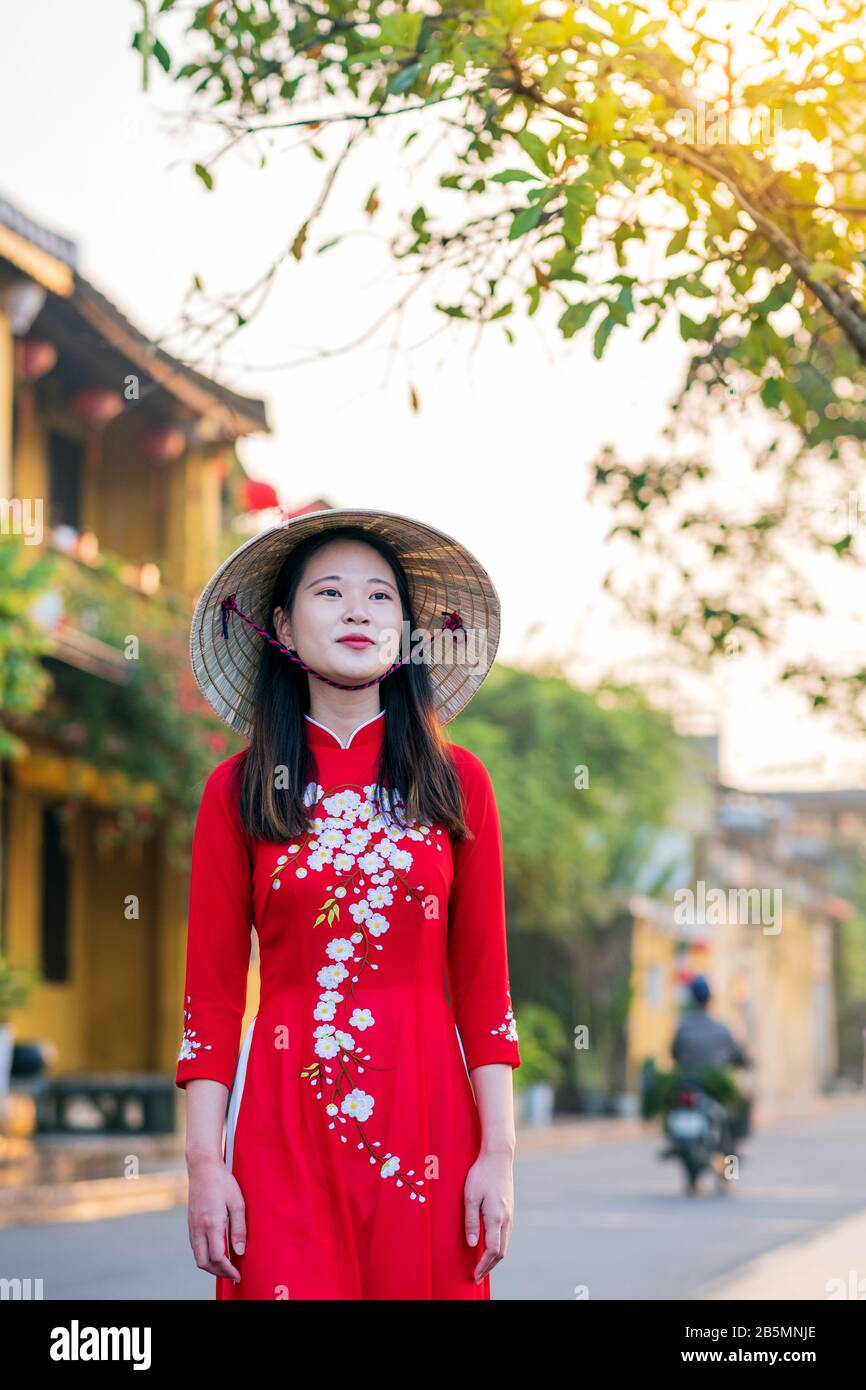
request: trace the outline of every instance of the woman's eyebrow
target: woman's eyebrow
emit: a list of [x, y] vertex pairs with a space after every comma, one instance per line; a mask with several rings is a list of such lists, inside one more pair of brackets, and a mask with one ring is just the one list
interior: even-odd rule
[[[320, 577], [310, 583], [307, 588], [313, 587], [317, 584], [334, 580], [339, 581], [343, 578], [339, 575], [334, 574]], [[395, 587], [391, 582], [384, 578], [372, 577], [365, 582], [370, 583], [377, 583], [386, 585], [396, 591]]]

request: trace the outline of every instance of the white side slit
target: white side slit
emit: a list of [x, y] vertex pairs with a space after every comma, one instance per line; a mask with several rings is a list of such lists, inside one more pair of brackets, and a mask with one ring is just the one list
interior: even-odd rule
[[244, 1086], [248, 1057], [257, 1014], [250, 1023], [239, 1055], [228, 1103], [226, 1123], [226, 1154], [225, 1161], [228, 1171], [232, 1171], [233, 1150], [238, 1117]]

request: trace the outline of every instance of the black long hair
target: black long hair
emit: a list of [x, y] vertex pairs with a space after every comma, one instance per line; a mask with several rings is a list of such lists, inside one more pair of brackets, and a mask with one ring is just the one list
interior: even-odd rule
[[[277, 842], [298, 837], [307, 831], [309, 813], [302, 798], [308, 784], [317, 780], [314, 755], [308, 743], [304, 716], [309, 710], [309, 676], [294, 662], [262, 637], [262, 649], [253, 691], [253, 733], [243, 764], [239, 790], [239, 814], [245, 830], [253, 837]], [[381, 681], [380, 698], [385, 713], [384, 738], [376, 776], [376, 796], [381, 807], [383, 790], [400, 791], [407, 820], [442, 824], [456, 840], [468, 836], [460, 779], [436, 713], [426, 661], [410, 661]], [[265, 622], [270, 635], [276, 636], [272, 612], [279, 606], [290, 616], [304, 568], [312, 556], [334, 540], [356, 540], [373, 547], [388, 562], [395, 575], [403, 616], [413, 632], [416, 626], [405, 570], [393, 548], [383, 539], [357, 526], [345, 525], [306, 538], [290, 551], [275, 580]], [[389, 802], [390, 815], [401, 824], [399, 809]]]

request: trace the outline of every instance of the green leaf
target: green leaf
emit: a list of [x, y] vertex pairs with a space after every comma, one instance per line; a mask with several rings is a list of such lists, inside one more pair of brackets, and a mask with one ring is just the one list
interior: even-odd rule
[[214, 180], [212, 175], [207, 168], [199, 163], [194, 164], [194, 172], [209, 191], [213, 189], [214, 185]]
[[546, 145], [538, 136], [528, 130], [524, 130], [515, 134], [516, 140], [539, 169], [546, 174], [550, 173], [549, 153]]
[[671, 239], [666, 249], [666, 256], [670, 257], [679, 253], [686, 247], [688, 240], [690, 228], [690, 224], [687, 224], [678, 230]]
[[706, 341], [711, 340], [715, 333], [716, 319], [712, 316], [703, 322], [698, 323], [682, 312], [679, 320], [680, 335], [684, 341], [697, 340]]
[[536, 226], [542, 215], [543, 209], [539, 203], [534, 206], [522, 209], [514, 217], [508, 235], [509, 241], [514, 240]]
[[492, 176], [489, 181], [502, 184], [513, 182], [528, 181], [538, 182], [538, 176], [531, 173], [530, 171], [518, 169], [507, 169]]
[[392, 93], [399, 93], [405, 91], [413, 85], [421, 71], [421, 63], [416, 61], [410, 64], [389, 79], [388, 90]]
[[573, 202], [568, 201], [562, 215], [562, 228], [564, 237], [570, 247], [576, 247], [580, 245], [582, 238], [582, 234], [586, 221], [586, 213]]
[[600, 323], [594, 335], [593, 344], [593, 355], [596, 360], [601, 358], [607, 341], [614, 326], [616, 321], [613, 314], [609, 313]]
[[782, 382], [777, 378], [770, 378], [764, 382], [763, 386], [760, 393], [762, 402], [769, 408], [773, 409], [777, 408], [782, 398]]
[[564, 337], [569, 338], [586, 326], [589, 320], [601, 301], [595, 300], [570, 305], [559, 319], [558, 326]]
[[168, 51], [159, 39], [154, 39], [153, 44], [153, 53], [163, 70], [168, 73], [171, 68], [171, 59]]
[[597, 195], [591, 185], [584, 181], [576, 181], [566, 186], [564, 192], [568, 203], [582, 209], [591, 209], [595, 207]]

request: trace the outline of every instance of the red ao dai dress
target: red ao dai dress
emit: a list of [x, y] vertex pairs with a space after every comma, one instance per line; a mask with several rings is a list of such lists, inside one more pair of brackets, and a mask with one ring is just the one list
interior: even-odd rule
[[[204, 788], [193, 842], [184, 1009], [185, 1030], [175, 1075], [180, 1089], [195, 1078], [213, 1078], [230, 1087], [224, 1157], [244, 1196], [248, 1239], [243, 1255], [226, 1250], [241, 1275], [241, 1284], [217, 1277], [217, 1299], [490, 1299], [489, 1276], [477, 1284], [472, 1273], [484, 1249], [484, 1229], [475, 1248], [465, 1241], [463, 1189], [468, 1171], [478, 1156], [482, 1129], [468, 1071], [487, 1063], [521, 1064], [509, 989], [500, 824], [491, 781], [483, 762], [465, 748], [449, 744], [462, 786], [473, 840], [454, 844], [443, 826], [415, 824], [403, 830], [373, 802], [385, 711], [357, 728], [345, 747], [331, 731], [307, 716], [306, 729], [318, 776], [304, 797], [312, 819], [308, 833], [287, 845], [248, 838], [237, 813], [237, 779], [244, 751], [216, 766]], [[239, 1050], [253, 924], [260, 944], [260, 1003]]]

